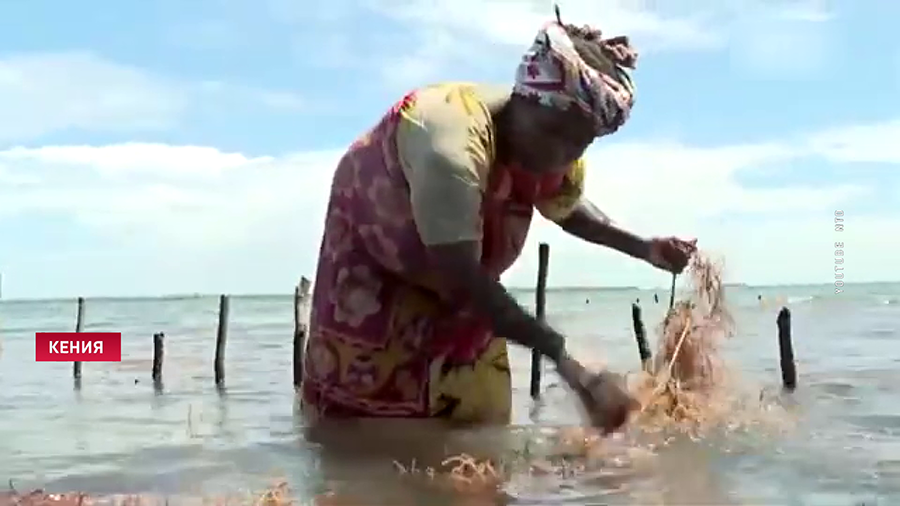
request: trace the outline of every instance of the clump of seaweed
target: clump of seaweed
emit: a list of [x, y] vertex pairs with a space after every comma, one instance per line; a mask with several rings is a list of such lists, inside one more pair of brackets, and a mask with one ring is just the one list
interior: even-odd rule
[[442, 461], [439, 468], [430, 467], [418, 468], [414, 460], [408, 467], [394, 460], [394, 465], [401, 475], [414, 477], [421, 476], [443, 488], [459, 493], [478, 495], [486, 494], [491, 495], [497, 493], [499, 487], [504, 480], [504, 473], [502, 468], [498, 469], [490, 459], [481, 460], [465, 453], [449, 457]]
[[[16, 490], [10, 481], [9, 491], [0, 493], [0, 506], [151, 506], [201, 502], [205, 505], [216, 506], [241, 505], [264, 506], [288, 506], [296, 503], [290, 492], [287, 482], [280, 481], [262, 492], [241, 497], [228, 497], [176, 498], [145, 494], [110, 495], [94, 496], [81, 492], [74, 492], [55, 494], [38, 489], [23, 493]], [[316, 498], [316, 505], [337, 504], [329, 501], [329, 495]]]
[[708, 427], [722, 420], [729, 410], [722, 396], [727, 379], [724, 363], [719, 353], [719, 344], [734, 335], [734, 321], [725, 302], [722, 265], [699, 253], [694, 256], [688, 267], [689, 283], [688, 298], [677, 302], [669, 312], [661, 325], [657, 355], [650, 370], [641, 373], [631, 387], [642, 407], [634, 422], [645, 429], [663, 428], [675, 426], [691, 432]]

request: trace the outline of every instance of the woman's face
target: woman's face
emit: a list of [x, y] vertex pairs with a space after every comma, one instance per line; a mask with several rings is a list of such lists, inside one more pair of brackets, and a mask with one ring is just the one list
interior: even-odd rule
[[593, 119], [576, 107], [565, 110], [557, 109], [539, 104], [536, 100], [515, 96], [510, 101], [510, 121], [508, 127], [508, 138], [512, 159], [524, 169], [537, 174], [547, 173], [567, 166], [582, 156], [584, 152], [596, 136]]

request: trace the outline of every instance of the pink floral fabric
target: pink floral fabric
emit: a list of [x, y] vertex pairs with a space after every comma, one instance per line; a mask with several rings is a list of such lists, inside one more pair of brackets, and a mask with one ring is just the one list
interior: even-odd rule
[[[442, 416], [460, 401], [438, 391], [439, 376], [471, 365], [484, 358], [494, 339], [486, 319], [477, 317], [467, 301], [454, 300], [441, 290], [425, 247], [419, 238], [411, 212], [409, 190], [397, 156], [395, 134], [400, 108], [408, 106], [415, 100], [414, 92], [389, 112], [376, 127], [355, 142], [340, 161], [334, 177], [314, 287], [302, 395], [304, 403], [321, 416], [381, 416], [414, 417]], [[534, 200], [553, 188], [522, 192], [511, 191], [515, 172], [497, 166], [492, 171], [482, 210], [484, 229], [482, 265], [497, 279], [520, 256], [532, 218]], [[509, 379], [504, 344], [501, 351], [491, 351], [490, 363]]]

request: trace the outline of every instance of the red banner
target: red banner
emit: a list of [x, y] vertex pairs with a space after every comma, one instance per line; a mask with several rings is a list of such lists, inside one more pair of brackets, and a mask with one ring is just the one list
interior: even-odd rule
[[35, 339], [36, 351], [36, 361], [41, 362], [121, 362], [121, 333], [105, 332], [38, 332]]

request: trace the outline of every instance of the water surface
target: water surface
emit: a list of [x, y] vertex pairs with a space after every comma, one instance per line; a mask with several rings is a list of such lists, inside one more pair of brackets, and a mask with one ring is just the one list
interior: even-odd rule
[[[306, 436], [294, 408], [291, 359], [292, 297], [232, 297], [226, 360], [227, 393], [221, 397], [213, 386], [212, 371], [218, 299], [210, 297], [158, 299], [88, 299], [85, 330], [123, 332], [122, 364], [84, 364], [82, 390], [74, 392], [70, 363], [34, 363], [34, 331], [72, 331], [75, 315], [75, 301], [2, 301], [0, 309], [0, 478], [11, 478], [19, 490], [39, 486], [52, 491], [83, 490], [98, 493], [151, 492], [165, 494], [210, 494], [256, 489], [284, 477], [301, 499], [323, 501], [327, 490], [363, 495], [345, 504], [400, 504], [404, 497], [431, 497], [429, 504], [440, 503], [435, 491], [417, 492], [398, 479], [389, 454], [370, 457], [325, 455]], [[792, 396], [781, 401], [798, 420], [795, 429], [781, 433], [744, 431], [696, 441], [681, 437], [658, 451], [648, 469], [626, 459], [607, 463], [608, 471], [571, 476], [512, 476], [505, 488], [505, 504], [647, 504], [647, 496], [636, 496], [633, 490], [655, 490], [659, 502], [670, 504], [893, 504], [900, 500], [900, 321], [900, 284], [849, 285], [839, 296], [829, 287], [730, 288], [728, 296], [738, 322], [738, 335], [727, 344], [725, 353], [739, 371], [748, 390], [777, 393], [779, 380], [775, 317], [782, 303], [791, 308], [801, 388]], [[639, 298], [651, 336], [664, 311], [668, 295], [659, 291], [660, 303], [654, 303], [652, 291], [584, 289], [548, 292], [548, 318], [567, 334], [573, 353], [623, 372], [636, 369], [638, 360], [631, 327], [629, 303]], [[544, 373], [544, 399], [536, 406], [528, 396], [529, 355], [516, 347], [511, 354], [514, 381], [514, 427], [502, 433], [482, 431], [441, 437], [425, 432], [386, 429], [398, 459], [416, 452], [404, 447], [424, 446], [483, 449], [494, 447], [520, 451], [544, 426], [577, 425], [580, 420], [574, 404], [549, 367]], [[166, 332], [165, 384], [163, 394], [155, 393], [149, 377], [153, 332]], [[523, 291], [520, 298], [530, 306], [532, 295]], [[478, 504], [498, 504], [494, 498]]]

